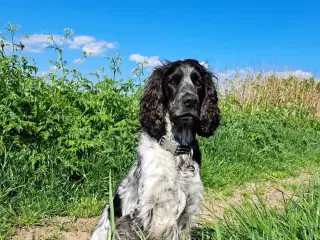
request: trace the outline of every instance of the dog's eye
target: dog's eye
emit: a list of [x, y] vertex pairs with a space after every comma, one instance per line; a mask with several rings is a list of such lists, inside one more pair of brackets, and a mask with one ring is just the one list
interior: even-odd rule
[[169, 84], [175, 86], [177, 86], [180, 82], [180, 77], [178, 76], [172, 76], [168, 81]]
[[197, 87], [201, 87], [203, 85], [201, 81], [198, 79], [196, 81], [195, 79], [195, 84]]
[[202, 87], [203, 85], [203, 83], [201, 79], [202, 78], [198, 78], [198, 77], [193, 80], [193, 81], [196, 87]]
[[202, 83], [201, 77], [196, 74], [191, 74], [191, 78], [193, 82], [196, 87], [202, 87], [203, 85], [203, 81]]

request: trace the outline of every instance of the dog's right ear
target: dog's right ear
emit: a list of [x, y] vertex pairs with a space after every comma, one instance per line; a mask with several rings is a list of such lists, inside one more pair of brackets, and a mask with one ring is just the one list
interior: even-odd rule
[[205, 91], [206, 91], [203, 102], [201, 107], [200, 118], [200, 123], [197, 132], [199, 136], [205, 137], [207, 138], [213, 135], [215, 131], [220, 124], [221, 117], [220, 114], [220, 110], [218, 106], [218, 98], [217, 91], [215, 85], [213, 81], [213, 77], [215, 77], [211, 72], [206, 70], [204, 79], [205, 83]]
[[139, 119], [142, 127], [144, 131], [145, 131], [151, 136], [159, 140], [165, 133], [165, 121], [164, 100], [164, 96], [162, 86], [162, 82], [164, 70], [160, 66], [154, 70], [149, 78], [146, 83], [142, 96], [140, 103], [140, 114]]

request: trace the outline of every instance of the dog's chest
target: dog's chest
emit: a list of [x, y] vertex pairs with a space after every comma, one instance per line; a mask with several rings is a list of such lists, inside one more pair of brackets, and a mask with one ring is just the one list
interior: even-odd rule
[[199, 165], [193, 160], [191, 156], [187, 155], [180, 155], [182, 156], [177, 156], [175, 157], [176, 169], [176, 173], [177, 173], [175, 181], [176, 186], [178, 191], [183, 191], [186, 196], [187, 201], [186, 204], [193, 204], [199, 199], [197, 198], [201, 198], [202, 192], [202, 183], [200, 177]]
[[195, 178], [197, 174], [196, 169], [196, 165], [197, 163], [193, 161], [191, 156], [187, 155], [181, 155], [175, 157], [175, 163], [177, 176], [176, 177], [178, 182], [180, 182], [183, 184], [188, 184]]

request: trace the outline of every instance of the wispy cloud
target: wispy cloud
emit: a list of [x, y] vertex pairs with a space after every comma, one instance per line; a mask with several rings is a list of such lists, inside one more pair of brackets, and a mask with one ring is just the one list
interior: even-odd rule
[[315, 75], [310, 72], [304, 71], [300, 69], [299, 70], [291, 71], [263, 71], [265, 70], [260, 71], [256, 71], [253, 69], [249, 67], [245, 68], [241, 68], [236, 70], [227, 70], [223, 72], [219, 72], [215, 75], [221, 80], [232, 79], [236, 77], [237, 76], [240, 78], [244, 78], [248, 76], [256, 76], [261, 73], [262, 77], [268, 77], [273, 75], [279, 78], [287, 78], [291, 76], [296, 77], [301, 79], [305, 79], [310, 78], [314, 76]]
[[53, 35], [51, 40], [48, 35], [42, 34], [32, 34], [26, 38], [22, 38], [21, 41], [25, 47], [25, 52], [38, 53], [43, 53], [48, 46], [52, 44], [52, 38], [58, 46], [65, 43], [68, 48], [73, 49], [81, 49], [91, 56], [102, 56], [110, 49], [115, 49], [118, 43], [113, 42], [109, 42], [102, 40], [97, 41], [93, 36], [89, 36], [83, 35], [70, 38], [64, 41], [64, 37], [61, 35]]
[[98, 42], [93, 42], [86, 44], [81, 49], [92, 56], [102, 56], [110, 49], [114, 49], [116, 45], [115, 43], [112, 43], [104, 41], [96, 41]]
[[147, 62], [143, 65], [146, 67], [154, 67], [160, 65], [161, 65], [161, 63], [158, 56], [150, 56], [150, 57], [139, 55], [141, 54], [133, 54], [129, 56], [129, 60], [133, 61], [137, 63], [143, 63], [145, 61]]
[[57, 71], [58, 69], [58, 67], [56, 66], [51, 66], [49, 70], [52, 71]]
[[72, 49], [78, 49], [82, 47], [87, 44], [89, 44], [96, 41], [94, 37], [90, 36], [85, 36], [85, 35], [83, 36], [78, 36], [74, 37], [70, 42], [69, 40], [69, 47]]
[[73, 60], [73, 63], [79, 63], [79, 64], [84, 62], [86, 60], [83, 58], [77, 58]]
[[61, 45], [63, 42], [63, 36], [59, 35], [52, 35], [52, 39], [49, 38], [49, 35], [41, 34], [33, 34], [26, 37], [24, 37], [20, 40], [25, 47], [24, 51], [34, 53], [42, 53], [51, 43], [52, 45], [52, 40], [56, 42], [56, 44]]
[[266, 76], [269, 76], [274, 75], [280, 78], [287, 78], [291, 76], [297, 77], [298, 78], [305, 79], [310, 78], [314, 76], [312, 73], [301, 70], [297, 70], [295, 71], [291, 71], [275, 72], [269, 71], [261, 73]]
[[205, 68], [209, 69], [209, 65], [208, 62], [201, 62], [199, 63], [205, 67]]
[[262, 80], [268, 79], [268, 77], [273, 76], [278, 77], [276, 78], [286, 79], [292, 76], [302, 80], [307, 79], [316, 76], [310, 72], [305, 71], [298, 69], [300, 70], [290, 71], [266, 71], [262, 70], [260, 71], [256, 71], [252, 68], [248, 67], [246, 68], [242, 68], [234, 70], [227, 70], [223, 72], [218, 72], [214, 74], [218, 77], [219, 87], [220, 91], [223, 92], [226, 90], [230, 90], [230, 83], [229, 81], [233, 82], [238, 80], [242, 81], [248, 77], [254, 79], [258, 77], [259, 74], [261, 78], [262, 78]]
[[[144, 63], [144, 65], [145, 67], [149, 68], [149, 70], [153, 67], [154, 67], [158, 66], [162, 64], [159, 59], [159, 56], [151, 56], [149, 57], [141, 55], [139, 53], [137, 54], [133, 54], [129, 56], [129, 60], [133, 61], [137, 63]], [[203, 62], [205, 61], [199, 63], [205, 67], [205, 68], [209, 69], [209, 65], [208, 62]], [[145, 63], [143, 62], [147, 62]]]

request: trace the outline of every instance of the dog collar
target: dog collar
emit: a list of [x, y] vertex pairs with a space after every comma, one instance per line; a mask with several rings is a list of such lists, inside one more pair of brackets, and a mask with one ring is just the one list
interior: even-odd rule
[[172, 136], [162, 136], [159, 141], [160, 146], [165, 150], [169, 151], [175, 155], [188, 154], [192, 153], [191, 152], [191, 147], [187, 146], [181, 145], [177, 142], [174, 140]]

